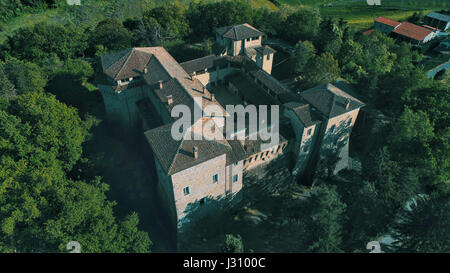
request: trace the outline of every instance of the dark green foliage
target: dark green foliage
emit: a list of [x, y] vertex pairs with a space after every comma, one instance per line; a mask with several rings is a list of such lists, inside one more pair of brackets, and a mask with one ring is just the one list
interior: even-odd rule
[[0, 66], [2, 66], [5, 74], [19, 94], [35, 91], [42, 92], [47, 82], [46, 77], [40, 66], [39, 66], [34, 63], [30, 62], [22, 61], [12, 58], [3, 63], [0, 62]]
[[325, 52], [320, 55], [315, 55], [314, 57], [310, 58], [305, 67], [302, 75], [303, 79], [303, 88], [305, 89], [330, 82], [331, 83], [335, 82], [338, 77], [340, 72], [338, 62], [329, 52]]
[[297, 73], [301, 74], [304, 70], [305, 67], [309, 60], [315, 56], [315, 52], [316, 52], [315, 48], [312, 42], [308, 41], [300, 41], [296, 44], [295, 48], [296, 52], [295, 53], [296, 65], [295, 69]]
[[223, 252], [226, 253], [242, 253], [244, 252], [244, 248], [241, 236], [239, 235], [235, 236], [231, 234], [226, 234], [225, 237], [225, 244], [223, 248]]
[[58, 101], [52, 96], [42, 93], [30, 92], [17, 97], [17, 99], [9, 102], [1, 99], [0, 110], [0, 197], [1, 213], [0, 252], [57, 252], [64, 251], [67, 243], [74, 240], [80, 242], [83, 252], [144, 252], [149, 251], [150, 242], [146, 234], [137, 230], [138, 221], [136, 215], [131, 215], [123, 221], [117, 221], [113, 214], [114, 203], [106, 199], [107, 185], [102, 183], [98, 177], [83, 181], [72, 181], [67, 173], [80, 158], [82, 151], [81, 144], [85, 141], [88, 130], [86, 125], [79, 117], [76, 110], [68, 107]]
[[189, 23], [186, 18], [186, 16], [183, 8], [178, 2], [174, 2], [169, 4], [156, 7], [144, 13], [143, 17], [143, 21], [147, 29], [152, 37], [153, 41], [158, 42], [165, 41], [163, 40], [178, 38], [182, 39], [186, 37], [190, 32]]
[[284, 30], [283, 35], [285, 39], [295, 43], [300, 40], [314, 40], [319, 31], [320, 15], [317, 11], [311, 9], [305, 8], [299, 8], [298, 10], [288, 16], [284, 25]]
[[95, 29], [91, 32], [89, 42], [91, 46], [91, 50], [97, 46], [101, 45], [105, 47], [108, 51], [116, 51], [128, 48], [132, 46], [133, 42], [132, 35], [118, 20], [114, 19], [107, 19], [98, 23]]
[[327, 18], [320, 23], [319, 31], [316, 44], [320, 52], [329, 52], [333, 55], [336, 56], [339, 52], [341, 48], [343, 42], [344, 30], [344, 21], [339, 22], [339, 23], [329, 18]]
[[12, 56], [21, 60], [25, 60], [39, 63], [53, 54], [55, 54], [62, 60], [64, 60], [82, 55], [87, 46], [87, 39], [83, 29], [72, 24], [65, 25], [61, 25], [46, 23], [40, 23], [31, 28], [25, 27], [18, 30], [9, 38], [9, 44], [10, 48], [9, 52]]
[[0, 64], [0, 96], [1, 98], [5, 98], [7, 100], [14, 99], [17, 95], [17, 93], [14, 85], [10, 80], [4, 70], [4, 66]]
[[2, 21], [6, 21], [6, 20], [19, 15], [23, 12], [28, 10], [32, 10], [40, 7], [44, 8], [48, 7], [47, 6], [46, 2], [50, 2], [51, 1], [37, 0], [1, 0], [0, 3], [0, 22]]
[[304, 207], [301, 212], [305, 213], [301, 220], [304, 225], [304, 242], [302, 245], [307, 246], [306, 251], [311, 252], [327, 253], [334, 252], [341, 252], [343, 215], [345, 211], [346, 205], [342, 202], [340, 197], [334, 187], [326, 186], [319, 186], [314, 188], [309, 199], [305, 202], [303, 202]]
[[213, 3], [204, 3], [196, 4], [192, 3], [186, 13], [190, 28], [196, 37], [201, 38], [210, 37], [216, 28], [230, 25], [246, 23], [253, 23], [252, 16], [253, 10], [248, 1], [240, 0], [230, 1], [232, 0], [226, 0]]
[[397, 240], [394, 247], [394, 251], [405, 252], [434, 253], [450, 253], [450, 197], [447, 188], [447, 192], [433, 192], [430, 196], [418, 197], [410, 204], [410, 209], [404, 209], [400, 216], [399, 220], [394, 227], [395, 232], [394, 239]]

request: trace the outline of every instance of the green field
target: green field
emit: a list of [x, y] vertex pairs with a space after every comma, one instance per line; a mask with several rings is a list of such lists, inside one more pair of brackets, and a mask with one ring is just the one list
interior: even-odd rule
[[352, 25], [358, 28], [366, 28], [373, 25], [373, 20], [380, 16], [388, 17], [395, 20], [405, 20], [415, 12], [422, 12], [425, 14], [433, 10], [450, 9], [450, 1], [446, 0], [424, 0], [420, 1], [406, 0], [381, 0], [381, 6], [369, 6], [365, 0], [276, 0], [280, 3], [296, 6], [305, 6], [319, 9], [322, 17], [343, 18], [347, 20]]

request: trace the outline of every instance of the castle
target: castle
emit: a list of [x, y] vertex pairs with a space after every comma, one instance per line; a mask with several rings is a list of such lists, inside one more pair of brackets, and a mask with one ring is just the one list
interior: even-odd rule
[[[277, 158], [289, 156], [295, 164], [291, 172], [298, 176], [314, 166], [319, 159], [328, 156], [330, 151], [338, 153], [340, 159], [336, 166], [335, 173], [348, 166], [348, 143], [350, 134], [360, 109], [364, 104], [336, 85], [330, 84], [321, 85], [298, 94], [293, 92], [271, 75], [273, 59], [276, 50], [262, 43], [263, 33], [248, 24], [217, 28], [215, 54], [179, 64], [163, 47], [134, 48], [101, 56], [103, 75], [98, 87], [103, 97], [108, 118], [120, 124], [123, 131], [138, 128], [143, 131], [148, 144], [152, 150], [158, 177], [158, 191], [172, 220], [180, 230], [194, 211], [206, 211], [241, 200], [245, 174], [252, 169], [270, 164]], [[244, 130], [232, 132], [242, 138], [230, 139], [220, 138], [227, 118], [235, 113], [228, 113], [224, 108], [228, 105], [279, 105], [279, 141], [274, 145], [262, 145], [266, 140], [252, 138], [251, 122], [247, 119]], [[180, 119], [172, 114], [172, 110], [179, 105], [184, 105], [193, 111], [198, 110], [202, 114], [200, 118], [193, 118], [192, 127], [183, 128], [182, 135], [196, 135], [195, 126], [202, 128], [208, 123], [213, 124], [208, 137], [173, 139], [170, 128]], [[265, 128], [257, 128], [257, 131], [265, 129], [269, 131], [273, 128], [273, 123], [268, 121]], [[210, 112], [208, 106], [213, 106], [221, 111]]]

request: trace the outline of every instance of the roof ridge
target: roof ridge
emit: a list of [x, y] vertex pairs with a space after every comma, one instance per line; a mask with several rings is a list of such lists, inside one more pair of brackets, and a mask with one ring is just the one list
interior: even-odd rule
[[171, 160], [171, 162], [168, 168], [167, 173], [170, 173], [176, 158], [179, 153], [179, 152], [184, 140], [184, 138], [188, 130], [187, 129], [183, 135], [183, 137], [180, 141], [179, 139], [179, 144], [173, 157]]
[[130, 51], [128, 56], [123, 64], [119, 70], [116, 74], [114, 78], [116, 78], [122, 71], [126, 65], [132, 55], [135, 50], [135, 48], [132, 48]]

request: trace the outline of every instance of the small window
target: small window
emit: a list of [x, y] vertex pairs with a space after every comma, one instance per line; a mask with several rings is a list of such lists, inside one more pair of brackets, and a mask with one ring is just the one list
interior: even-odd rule
[[238, 175], [237, 174], [233, 176], [233, 182], [237, 182], [238, 180]]
[[270, 60], [270, 54], [267, 55], [267, 60]]
[[237, 166], [238, 164], [238, 162], [235, 162], [234, 165]]
[[218, 182], [218, 174], [214, 174], [216, 175], [213, 175], [212, 179], [213, 181], [213, 183]]
[[333, 133], [336, 127], [337, 126], [333, 125], [330, 127], [330, 132]]
[[200, 205], [204, 205], [206, 201], [206, 197], [205, 197], [201, 199], [200, 199], [199, 203]]
[[307, 135], [310, 136], [312, 132], [312, 131], [311, 127], [309, 130], [308, 128]]
[[185, 187], [183, 190], [183, 192], [185, 195], [189, 195], [190, 193], [190, 188], [189, 187]]

